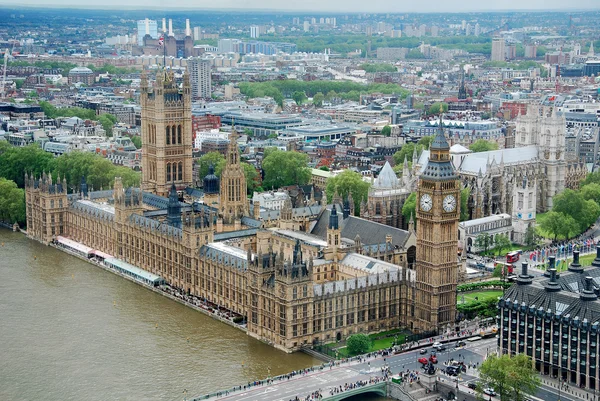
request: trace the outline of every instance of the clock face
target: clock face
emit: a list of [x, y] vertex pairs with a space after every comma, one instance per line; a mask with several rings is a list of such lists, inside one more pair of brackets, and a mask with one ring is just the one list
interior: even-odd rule
[[451, 212], [455, 210], [456, 206], [456, 200], [454, 196], [452, 195], [448, 195], [444, 198], [443, 203], [443, 208], [445, 212]]
[[431, 196], [429, 194], [425, 194], [421, 196], [420, 204], [421, 210], [425, 211], [427, 212], [431, 210], [433, 204]]

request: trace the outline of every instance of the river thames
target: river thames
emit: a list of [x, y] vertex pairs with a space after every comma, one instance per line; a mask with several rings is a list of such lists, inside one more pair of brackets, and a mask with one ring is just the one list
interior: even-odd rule
[[181, 400], [267, 377], [269, 367], [272, 376], [319, 364], [318, 360], [302, 353], [286, 354], [249, 337], [243, 332], [148, 290], [136, 284], [55, 249], [27, 239], [24, 235], [0, 228], [0, 400]]

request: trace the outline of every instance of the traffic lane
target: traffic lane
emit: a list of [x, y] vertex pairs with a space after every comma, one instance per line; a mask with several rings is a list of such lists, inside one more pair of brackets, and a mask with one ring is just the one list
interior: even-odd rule
[[371, 373], [367, 374], [361, 373], [358, 365], [333, 368], [330, 370], [326, 369], [322, 371], [298, 377], [283, 381], [279, 381], [266, 386], [259, 386], [239, 392], [232, 393], [227, 396], [220, 397], [219, 399], [249, 401], [258, 399], [267, 401], [294, 398], [298, 395], [301, 399], [320, 389], [324, 396], [332, 388], [362, 380], [368, 380], [372, 377], [381, 376], [381, 371], [373, 369]]

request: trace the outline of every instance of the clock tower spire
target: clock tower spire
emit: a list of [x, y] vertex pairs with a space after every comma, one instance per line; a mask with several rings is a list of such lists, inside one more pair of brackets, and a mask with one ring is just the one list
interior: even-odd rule
[[428, 163], [419, 180], [417, 191], [417, 253], [416, 257], [417, 289], [414, 321], [417, 328], [423, 331], [442, 330], [449, 324], [454, 324], [456, 316], [456, 292], [458, 277], [458, 224], [460, 216], [460, 182], [450, 159], [450, 147], [445, 137], [442, 120], [442, 110], [440, 110], [439, 128], [431, 144]]

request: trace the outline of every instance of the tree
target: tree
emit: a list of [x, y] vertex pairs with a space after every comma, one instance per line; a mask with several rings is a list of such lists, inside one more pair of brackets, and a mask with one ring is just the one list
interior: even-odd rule
[[394, 161], [396, 165], [403, 164], [404, 160], [412, 161], [412, 157], [416, 147], [418, 155], [423, 149], [423, 145], [419, 144], [412, 143], [406, 143], [402, 146], [400, 150], [396, 152], [393, 156]]
[[11, 224], [17, 222], [22, 227], [26, 224], [25, 204], [25, 197], [24, 190], [17, 187], [17, 185], [14, 181], [8, 180], [4, 178], [0, 178], [0, 221], [6, 222]]
[[260, 174], [255, 167], [248, 163], [242, 162], [241, 166], [244, 171], [245, 179], [246, 179], [247, 191], [248, 194], [252, 194], [255, 190], [261, 186]]
[[483, 233], [478, 234], [475, 240], [475, 244], [478, 249], [483, 250], [484, 253], [487, 253], [493, 243], [493, 240], [491, 236], [486, 232], [481, 232]]
[[313, 101], [312, 99], [313, 105], [315, 105], [317, 107], [322, 107], [323, 103], [325, 97], [322, 92], [317, 92], [313, 97]]
[[19, 188], [23, 188], [25, 172], [38, 176], [45, 172], [49, 172], [54, 162], [54, 158], [51, 153], [46, 152], [37, 144], [32, 144], [25, 147], [7, 147], [0, 155], [0, 176], [15, 182]]
[[576, 235], [584, 231], [596, 221], [600, 215], [600, 206], [592, 199], [588, 200], [584, 199], [583, 194], [579, 192], [567, 189], [553, 197], [553, 206], [552, 210], [558, 213], [562, 213], [573, 218], [577, 225], [579, 231], [576, 230], [571, 232], [572, 235]]
[[198, 159], [197, 162], [200, 165], [199, 174], [200, 179], [203, 179], [207, 174], [208, 176], [209, 166], [212, 164], [215, 169], [215, 175], [220, 176], [223, 168], [226, 163], [225, 157], [220, 153], [215, 151], [207, 153]]
[[524, 242], [527, 247], [532, 248], [536, 246], [538, 242], [538, 236], [535, 229], [535, 226], [534, 226], [530, 224], [527, 228], [525, 234]]
[[250, 138], [252, 138], [254, 136], [254, 132], [250, 129], [249, 128], [245, 128], [243, 131], [244, 135], [246, 135]]
[[555, 241], [560, 236], [568, 238], [579, 230], [577, 222], [569, 215], [552, 210], [546, 214], [544, 219], [540, 223], [540, 228], [553, 236]]
[[262, 168], [264, 172], [264, 188], [278, 188], [290, 185], [304, 185], [308, 183], [312, 174], [308, 166], [308, 154], [293, 151], [289, 152], [278, 150], [266, 152], [262, 164]]
[[468, 200], [470, 196], [470, 189], [468, 187], [461, 189], [460, 198], [460, 221], [464, 221], [469, 220]]
[[580, 186], [582, 187], [592, 183], [600, 184], [600, 170], [596, 171], [588, 174], [585, 179], [581, 181]]
[[334, 91], [332, 90], [328, 92], [327, 93], [325, 97], [326, 100], [330, 101], [337, 97], [337, 93]]
[[349, 355], [357, 355], [366, 353], [370, 350], [372, 342], [370, 337], [363, 333], [358, 333], [352, 335], [347, 339], [346, 344]]
[[356, 214], [360, 207], [361, 200], [367, 200], [370, 183], [363, 180], [361, 174], [350, 170], [344, 170], [343, 172], [334, 177], [329, 178], [327, 181], [326, 191], [327, 197], [327, 201], [331, 202], [336, 192], [345, 199], [351, 193], [355, 205], [355, 209], [353, 213]]
[[429, 107], [428, 112], [427, 114], [432, 115], [436, 115], [440, 114], [440, 108], [442, 108], [442, 112], [444, 113], [448, 112], [448, 104], [444, 102], [435, 102]]
[[107, 136], [112, 136], [113, 132], [113, 128], [117, 121], [117, 118], [111, 114], [105, 113], [106, 114], [101, 114], [98, 118], [98, 120], [102, 126]]
[[141, 136], [131, 135], [129, 137], [138, 150], [142, 148], [142, 143]]
[[388, 137], [391, 136], [391, 126], [387, 125], [383, 127], [381, 131], [381, 135]]
[[587, 200], [592, 200], [596, 202], [598, 204], [600, 204], [600, 184], [598, 183], [591, 183], [581, 187], [580, 192], [584, 199]]
[[430, 145], [434, 138], [434, 136], [424, 136], [416, 143], [419, 145], [423, 145], [421, 146], [425, 149], [429, 149]]
[[497, 251], [498, 255], [502, 254], [504, 250], [509, 249], [512, 243], [511, 242], [509, 238], [506, 234], [499, 234], [494, 237], [495, 246], [495, 250]]
[[533, 368], [531, 360], [526, 354], [519, 354], [512, 356], [508, 354], [497, 356], [493, 353], [482, 363], [479, 369], [480, 373], [480, 386], [477, 387], [480, 392], [482, 388], [491, 387], [498, 393], [501, 401], [521, 401], [525, 400], [525, 395], [533, 395], [538, 391], [541, 385], [541, 381], [537, 371]]
[[498, 149], [498, 145], [497, 143], [488, 141], [484, 139], [478, 139], [478, 140], [471, 144], [469, 147], [470, 150], [475, 153], [489, 151]]
[[409, 221], [412, 215], [413, 221], [415, 221], [416, 215], [416, 193], [412, 192], [409, 196], [404, 203], [402, 209], [402, 213], [404, 221]]
[[305, 92], [301, 91], [296, 91], [292, 94], [292, 98], [298, 106], [302, 105], [302, 104], [307, 98]]

